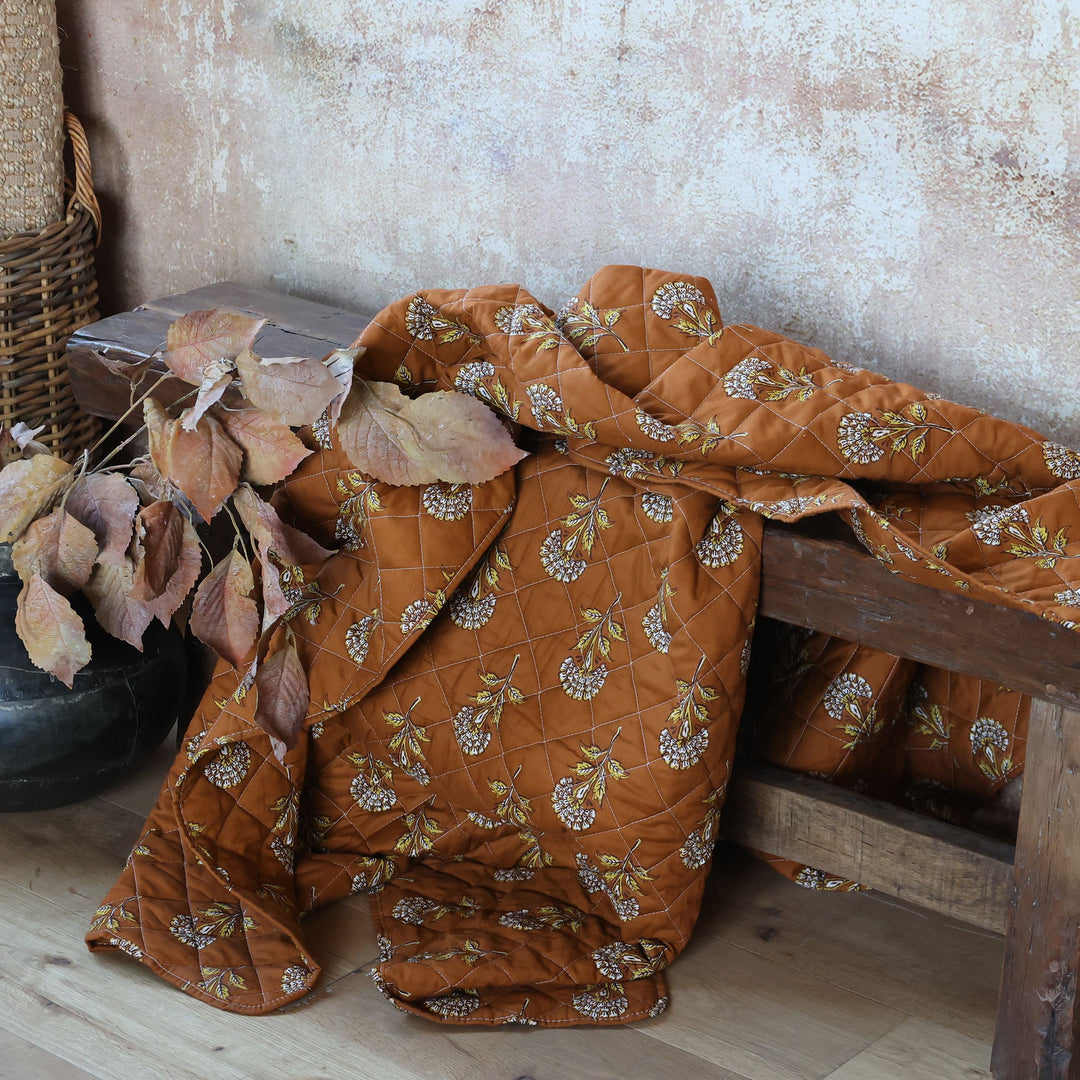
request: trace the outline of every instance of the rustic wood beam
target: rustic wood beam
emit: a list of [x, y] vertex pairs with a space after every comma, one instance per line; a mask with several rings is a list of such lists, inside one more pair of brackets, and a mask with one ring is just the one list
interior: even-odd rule
[[855, 880], [868, 887], [997, 933], [1005, 932], [1014, 848], [1007, 844], [858, 794], [810, 777], [769, 766], [754, 765], [736, 770], [721, 820], [721, 832], [731, 841]]
[[1076, 1080], [1080, 1075], [1080, 1014], [1077, 1010], [1077, 979], [1080, 968], [1080, 858], [1076, 849], [1080, 832], [1080, 712], [1037, 700], [1032, 705], [1026, 753], [1025, 779], [1019, 826], [992, 1069], [998, 1080]]
[[825, 632], [918, 661], [1003, 684], [1021, 692], [1068, 706], [1080, 706], [1080, 643], [1075, 632], [1050, 623], [1031, 612], [1005, 607], [918, 584], [889, 573], [851, 538], [822, 523], [810, 523], [804, 528], [779, 527], [768, 523], [764, 535], [760, 613], [780, 621]]

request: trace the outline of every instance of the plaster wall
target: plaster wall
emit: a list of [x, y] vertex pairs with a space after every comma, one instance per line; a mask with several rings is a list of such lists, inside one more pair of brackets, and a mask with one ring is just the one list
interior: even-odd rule
[[59, 0], [67, 94], [87, 122], [108, 221], [102, 264], [107, 304], [114, 308], [228, 277], [370, 311], [414, 289], [518, 281], [556, 308], [594, 268], [609, 262], [639, 263], [707, 275], [718, 290], [725, 319], [769, 326], [853, 362], [1035, 426], [1055, 438], [1080, 446], [1080, 122], [1080, 0], [623, 0]]

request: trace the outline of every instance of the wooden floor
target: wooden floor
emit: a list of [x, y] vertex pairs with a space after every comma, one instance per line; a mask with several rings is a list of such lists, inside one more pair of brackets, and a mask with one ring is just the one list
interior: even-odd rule
[[987, 1077], [1003, 939], [898, 907], [867, 895], [810, 894], [733, 848], [719, 853], [695, 940], [670, 971], [671, 1006], [663, 1017], [628, 1028], [548, 1030], [446, 1028], [399, 1012], [384, 1001], [362, 971], [377, 955], [366, 899], [359, 897], [314, 916], [307, 924], [312, 952], [324, 962], [323, 980], [306, 1002], [268, 1017], [240, 1017], [198, 1004], [124, 956], [89, 956], [81, 941], [90, 916], [123, 864], [171, 756], [167, 744], [148, 767], [99, 798], [68, 808], [35, 814], [0, 815], [0, 1079], [9, 1080], [345, 1080], [634, 1080], [672, 1076], [729, 1080], [970, 1080]]

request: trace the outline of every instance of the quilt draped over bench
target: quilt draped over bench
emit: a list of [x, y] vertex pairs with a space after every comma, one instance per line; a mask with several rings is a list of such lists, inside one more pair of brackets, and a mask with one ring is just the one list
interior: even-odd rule
[[[516, 285], [419, 293], [386, 308], [362, 335], [364, 376], [475, 395], [509, 420], [529, 458], [488, 484], [393, 488], [352, 470], [324, 425], [310, 435], [317, 448], [276, 496], [294, 523], [338, 551], [315, 578], [305, 567], [289, 569], [289, 625], [309, 676], [311, 703], [300, 744], [279, 761], [235, 670], [220, 666], [127, 866], [92, 921], [90, 948], [124, 950], [190, 994], [228, 1010], [265, 1013], [310, 992], [320, 972], [300, 929], [304, 915], [350, 893], [369, 892], [380, 946], [374, 981], [397, 1007], [443, 1021], [493, 1023], [627, 1022], [658, 1014], [667, 1002], [663, 969], [686, 944], [696, 919], [729, 777], [753, 636], [762, 523], [836, 511], [891, 572], [993, 602], [1029, 606], [1067, 625], [1080, 603], [1076, 495], [1080, 455], [1019, 426], [920, 392], [753, 326], [723, 325], [708, 281], [633, 267], [605, 267], [556, 314]], [[825, 696], [825, 721], [787, 734], [838, 763], [880, 737], [859, 685], [846, 683]], [[1019, 768], [1021, 755], [988, 726], [977, 749], [1009, 759], [997, 781]]]

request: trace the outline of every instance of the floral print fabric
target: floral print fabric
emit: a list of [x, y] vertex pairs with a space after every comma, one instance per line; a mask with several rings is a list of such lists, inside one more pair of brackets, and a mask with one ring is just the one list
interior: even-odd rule
[[[338, 551], [315, 580], [306, 568], [291, 568], [289, 624], [309, 676], [311, 703], [301, 744], [278, 760], [237, 672], [220, 668], [127, 866], [94, 918], [89, 945], [126, 951], [195, 997], [238, 1012], [268, 1012], [310, 991], [320, 971], [300, 929], [306, 913], [356, 891], [370, 894], [381, 950], [373, 978], [394, 1005], [445, 1023], [621, 1023], [658, 1014], [667, 1002], [663, 970], [686, 944], [694, 924], [722, 810], [751, 653], [763, 522], [837, 510], [888, 569], [939, 587], [1035, 608], [1069, 625], [1080, 589], [1073, 538], [1080, 457], [1021, 428], [842, 364], [766, 330], [724, 325], [706, 280], [626, 266], [597, 273], [558, 314], [516, 286], [421, 292], [385, 309], [363, 334], [365, 374], [421, 392], [441, 387], [475, 395], [504, 417], [532, 453], [514, 471], [485, 484], [392, 488], [351, 470], [323, 424], [312, 429], [317, 450], [277, 494], [283, 513]], [[820, 696], [850, 769], [875, 768], [861, 748], [884, 730], [862, 673], [836, 671]], [[967, 735], [991, 769], [1002, 769], [1001, 736], [985, 725]], [[888, 484], [893, 502], [871, 499], [870, 485]]]

